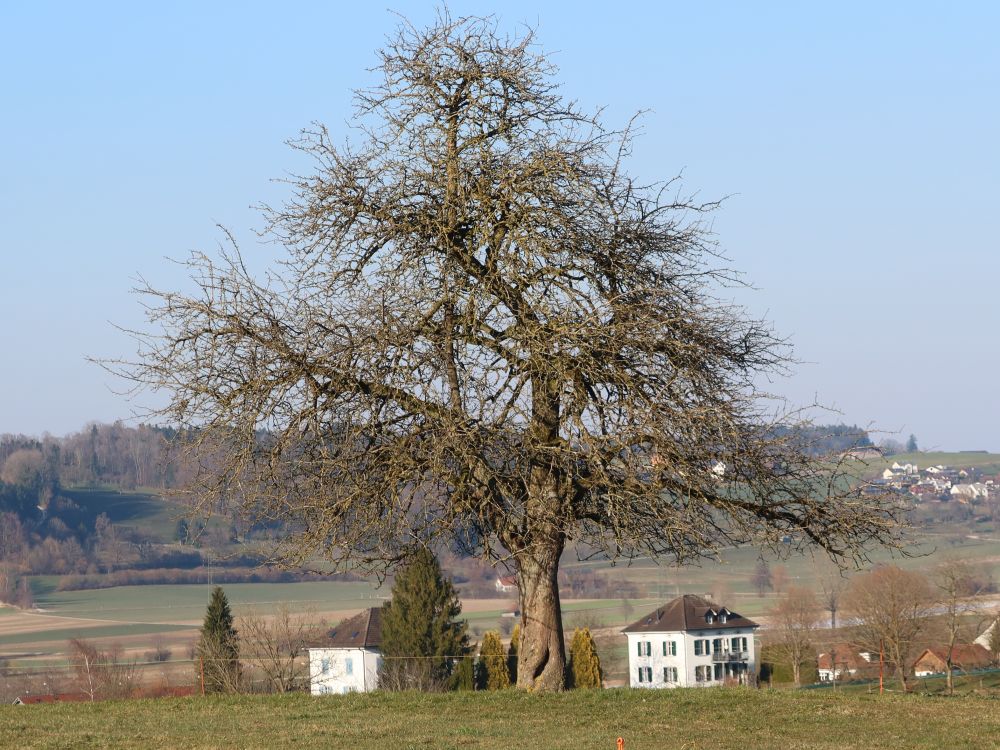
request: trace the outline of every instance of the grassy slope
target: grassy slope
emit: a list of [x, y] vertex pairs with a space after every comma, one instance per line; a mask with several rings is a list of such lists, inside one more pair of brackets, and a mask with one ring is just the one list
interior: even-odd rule
[[614, 749], [616, 736], [624, 736], [626, 749], [691, 747], [826, 748], [862, 747], [925, 748], [997, 748], [1000, 735], [1000, 703], [983, 697], [936, 698], [725, 690], [644, 691], [610, 690], [534, 696], [509, 691], [497, 694], [381, 694], [312, 698], [305, 696], [221, 698], [0, 707], [0, 746], [26, 748], [283, 747], [446, 748], [498, 749], [519, 748]]

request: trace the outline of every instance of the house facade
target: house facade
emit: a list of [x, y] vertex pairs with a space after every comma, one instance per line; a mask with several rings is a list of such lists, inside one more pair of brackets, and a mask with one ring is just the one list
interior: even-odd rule
[[639, 688], [707, 687], [728, 683], [752, 684], [756, 678], [759, 665], [753, 636], [758, 624], [726, 608], [696, 595], [685, 595], [668, 602], [621, 631], [627, 637], [629, 658], [629, 686]]
[[515, 592], [518, 590], [516, 577], [511, 575], [509, 576], [497, 576], [495, 584], [496, 591], [499, 593], [508, 593]]
[[352, 692], [367, 692], [377, 689], [381, 662], [381, 608], [370, 608], [355, 616], [343, 621], [330, 631], [322, 643], [308, 649], [309, 660], [310, 692], [314, 695], [341, 694]]

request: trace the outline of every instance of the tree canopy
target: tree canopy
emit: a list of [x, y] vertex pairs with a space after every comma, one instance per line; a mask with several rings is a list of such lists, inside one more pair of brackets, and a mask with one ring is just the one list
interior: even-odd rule
[[356, 93], [356, 137], [343, 146], [320, 124], [292, 144], [314, 160], [314, 171], [293, 179], [287, 204], [265, 208], [269, 235], [287, 250], [287, 261], [263, 279], [249, 272], [234, 242], [217, 257], [196, 253], [188, 261], [194, 294], [143, 287], [153, 331], [140, 333], [140, 358], [124, 367], [126, 376], [170, 395], [160, 417], [184, 429], [206, 456], [200, 494], [208, 508], [235, 501], [252, 518], [286, 521], [288, 533], [274, 553], [287, 564], [303, 564], [321, 555], [337, 566], [381, 570], [399, 560], [410, 542], [460, 544], [471, 552], [515, 564], [523, 615], [517, 675], [522, 688], [557, 689], [563, 685], [565, 657], [557, 580], [558, 561], [569, 543], [610, 558], [651, 555], [685, 563], [731, 544], [774, 544], [783, 534], [849, 558], [895, 538], [897, 508], [877, 495], [858, 495], [776, 426], [790, 422], [779, 405], [762, 399], [756, 384], [785, 365], [789, 351], [767, 324], [719, 298], [726, 286], [740, 282], [719, 253], [705, 217], [715, 206], [686, 200], [677, 181], [645, 185], [627, 172], [634, 128], [612, 130], [560, 94], [552, 62], [538, 49], [533, 32], [504, 36], [495, 18], [454, 18], [444, 10], [428, 29], [404, 23], [378, 54], [375, 84]]

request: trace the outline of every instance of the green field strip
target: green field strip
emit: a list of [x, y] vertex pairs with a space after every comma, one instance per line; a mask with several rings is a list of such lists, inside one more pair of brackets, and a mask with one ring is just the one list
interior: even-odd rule
[[172, 632], [180, 630], [198, 630], [197, 626], [188, 625], [141, 623], [83, 626], [17, 633], [0, 637], [0, 650], [10, 645], [29, 643], [40, 643], [58, 641], [67, 641], [74, 638], [109, 638]]

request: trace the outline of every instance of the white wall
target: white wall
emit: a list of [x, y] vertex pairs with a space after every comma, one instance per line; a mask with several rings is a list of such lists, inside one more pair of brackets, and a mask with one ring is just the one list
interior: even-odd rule
[[[714, 662], [711, 652], [696, 656], [694, 640], [698, 639], [711, 641], [717, 638], [723, 638], [723, 653], [730, 653], [731, 637], [746, 638], [748, 657], [746, 661], [749, 673], [757, 674], [757, 657], [752, 628], [732, 628], [725, 629], [700, 631], [696, 633], [681, 632], [643, 633], [627, 633], [629, 661], [629, 683], [630, 687], [649, 688], [678, 687], [705, 687], [719, 685], [723, 682], [714, 680]], [[710, 666], [713, 679], [705, 682], [696, 681], [696, 666]], [[678, 672], [678, 683], [664, 683], [663, 667], [676, 667]], [[673, 641], [677, 643], [677, 656], [663, 656], [663, 641]], [[649, 667], [652, 671], [652, 682], [639, 681], [639, 667]], [[638, 646], [640, 642], [650, 642], [650, 656], [638, 656]]]
[[351, 692], [365, 692], [375, 690], [378, 684], [378, 671], [382, 661], [379, 652], [370, 649], [322, 648], [311, 648], [309, 654], [310, 691], [313, 695], [340, 694]]

